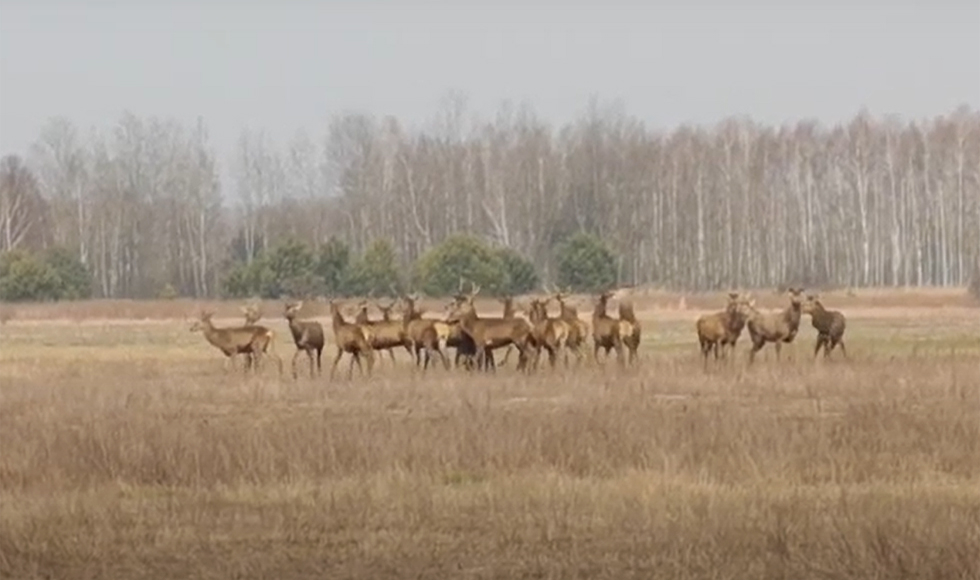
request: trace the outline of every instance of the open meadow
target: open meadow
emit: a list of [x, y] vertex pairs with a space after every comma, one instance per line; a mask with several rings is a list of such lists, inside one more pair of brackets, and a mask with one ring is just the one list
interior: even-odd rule
[[[739, 340], [734, 359], [702, 366], [693, 321], [724, 306], [723, 293], [694, 296], [653, 293], [635, 298], [643, 329], [639, 366], [621, 369], [612, 363], [518, 374], [512, 361], [492, 374], [439, 369], [416, 374], [405, 350], [379, 356], [373, 377], [346, 379], [346, 355], [333, 382], [327, 378], [334, 353], [327, 309], [312, 312], [328, 332], [321, 377], [311, 380], [303, 357], [296, 381], [288, 370], [295, 350], [279, 302], [266, 302], [261, 323], [273, 328], [286, 371], [282, 377], [268, 364], [255, 376], [225, 369], [223, 355], [189, 327], [203, 303], [118, 301], [4, 306], [0, 338], [0, 576], [7, 578], [528, 578], [946, 578], [980, 577], [980, 310], [958, 290], [829, 292], [823, 302], [847, 315], [847, 358], [812, 358], [816, 334], [806, 315], [778, 363], [769, 344], [749, 368], [747, 332]], [[214, 304], [217, 326], [240, 324], [239, 303]], [[770, 291], [758, 293], [761, 306], [782, 309], [787, 299]], [[480, 313], [497, 314], [500, 305], [485, 300]]]

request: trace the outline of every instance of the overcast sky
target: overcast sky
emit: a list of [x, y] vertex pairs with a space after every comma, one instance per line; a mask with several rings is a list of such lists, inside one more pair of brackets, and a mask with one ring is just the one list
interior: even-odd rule
[[556, 1], [479, 3], [450, 7], [451, 2], [353, 2], [192, 0], [111, 2], [37, 0], [0, 0], [0, 153], [25, 153], [47, 118], [63, 114], [82, 127], [110, 128], [126, 109], [138, 115], [172, 116], [188, 123], [202, 115], [223, 160], [227, 160], [242, 127], [264, 128], [283, 141], [301, 126], [320, 138], [330, 116], [348, 109], [395, 116], [412, 126], [432, 118], [442, 97], [451, 89], [467, 95], [470, 109], [491, 118], [502, 99], [527, 100], [541, 116], [558, 123], [580, 115], [592, 94], [606, 101], [620, 100], [628, 111], [655, 127], [671, 128], [682, 122], [712, 123], [730, 115], [747, 115], [770, 124], [810, 117], [830, 123], [846, 119], [865, 106], [872, 114], [896, 114], [908, 119], [946, 114], [962, 103], [980, 110], [980, 4], [979, 0], [815, 2], [659, 1], [644, 9], [619, 0], [562, 6]]

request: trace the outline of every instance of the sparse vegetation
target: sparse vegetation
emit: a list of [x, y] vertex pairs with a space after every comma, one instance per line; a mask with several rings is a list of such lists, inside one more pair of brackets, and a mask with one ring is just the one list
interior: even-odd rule
[[[656, 341], [644, 334], [642, 367], [624, 372], [587, 363], [572, 372], [546, 370], [527, 377], [502, 369], [497, 376], [440, 372], [412, 377], [406, 361], [350, 383], [322, 378], [283, 381], [273, 373], [224, 374], [181, 319], [80, 324], [67, 322], [66, 304], [24, 305], [0, 335], [0, 578], [350, 577], [563, 577], [707, 579], [725, 575], [766, 578], [975, 578], [980, 576], [980, 424], [978, 310], [961, 304], [961, 289], [924, 309], [914, 295], [879, 293], [857, 308], [843, 293], [822, 299], [848, 312], [850, 360], [812, 363], [809, 356], [736, 374], [702, 374], [692, 323], [703, 310], [724, 302], [724, 295], [694, 296], [692, 311], [657, 310]], [[641, 324], [650, 320], [650, 303], [633, 300]], [[180, 312], [180, 301], [149, 306]], [[213, 308], [237, 317], [237, 303]], [[803, 324], [799, 338], [809, 340], [816, 332]], [[272, 329], [286, 328], [287, 320], [268, 320]], [[786, 297], [759, 297], [769, 307]], [[111, 312], [132, 310], [130, 303], [117, 303]]]

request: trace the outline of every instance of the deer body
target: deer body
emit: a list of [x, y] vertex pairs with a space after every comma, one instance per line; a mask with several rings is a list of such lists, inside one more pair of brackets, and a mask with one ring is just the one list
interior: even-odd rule
[[367, 312], [367, 304], [362, 302], [360, 306], [360, 310], [354, 322], [360, 326], [372, 348], [377, 351], [382, 350], [387, 350], [393, 365], [395, 365], [394, 348], [401, 346], [412, 356], [412, 348], [406, 332], [404, 321], [391, 320], [390, 312], [394, 305], [390, 303], [387, 307], [377, 306], [382, 313], [383, 319], [373, 321], [369, 319]]
[[351, 360], [348, 375], [348, 379], [352, 378], [353, 368], [355, 361], [360, 371], [364, 375], [364, 371], [361, 361], [361, 357], [366, 357], [368, 361], [368, 374], [372, 373], [374, 362], [374, 352], [361, 327], [356, 324], [352, 324], [345, 321], [341, 313], [339, 304], [331, 299], [330, 304], [332, 323], [332, 328], [334, 332], [337, 352], [331, 370], [331, 379], [333, 378], [338, 363], [345, 352], [350, 354]]
[[607, 358], [611, 349], [616, 349], [618, 363], [623, 364], [623, 342], [620, 333], [619, 321], [607, 315], [607, 307], [608, 301], [612, 296], [612, 292], [604, 292], [599, 295], [593, 314], [592, 330], [594, 345], [594, 359], [598, 364], [598, 351], [604, 347]]
[[422, 311], [415, 306], [419, 296], [412, 294], [402, 298], [405, 305], [403, 313], [404, 326], [411, 352], [416, 362], [416, 367], [420, 364], [422, 351], [426, 351], [423, 367], [423, 372], [427, 369], [430, 362], [434, 357], [437, 353], [448, 371], [449, 363], [440, 346], [446, 342], [440, 335], [439, 325], [444, 327], [448, 336], [448, 326], [441, 322], [422, 318]]
[[589, 334], [590, 329], [588, 324], [580, 319], [576, 307], [569, 305], [566, 301], [569, 295], [565, 292], [556, 292], [553, 297], [559, 305], [560, 311], [558, 319], [564, 322], [567, 334], [564, 344], [565, 356], [564, 356], [566, 368], [568, 365], [568, 352], [571, 351], [576, 357], [577, 364], [581, 363], [584, 357], [582, 349], [586, 342], [586, 338]]
[[628, 302], [621, 302], [619, 306], [619, 333], [623, 343], [627, 348], [629, 357], [628, 364], [636, 364], [642, 331], [640, 323], [636, 317], [632, 303]]
[[803, 311], [811, 316], [811, 324], [819, 332], [814, 352], [814, 358], [823, 347], [825, 358], [830, 356], [830, 352], [839, 345], [845, 358], [847, 358], [846, 348], [843, 339], [846, 323], [846, 319], [840, 311], [826, 310], [816, 296], [808, 296], [807, 300], [803, 307]]
[[487, 360], [489, 351], [512, 344], [520, 351], [518, 370], [527, 370], [527, 347], [531, 329], [529, 323], [521, 318], [480, 318], [477, 314], [473, 302], [480, 288], [476, 285], [468, 295], [457, 294], [452, 313], [447, 321], [453, 323], [458, 322], [461, 330], [474, 341], [477, 352], [477, 364], [489, 371], [492, 364]]
[[303, 321], [297, 320], [298, 313], [302, 306], [302, 301], [294, 304], [286, 303], [284, 314], [297, 349], [292, 360], [291, 368], [293, 377], [297, 379], [296, 359], [302, 351], [308, 355], [311, 379], [314, 375], [314, 353], [315, 351], [316, 374], [322, 374], [321, 358], [325, 343], [324, 332], [321, 323], [314, 321]]
[[782, 311], [764, 313], [756, 310], [751, 303], [744, 303], [743, 311], [747, 313], [746, 325], [753, 343], [749, 358], [751, 364], [754, 360], [755, 354], [764, 347], [767, 342], [771, 342], [775, 345], [777, 361], [780, 357], [781, 345], [793, 341], [798, 332], [801, 316], [801, 297], [802, 289], [790, 288], [790, 306]]
[[244, 354], [246, 358], [244, 370], [254, 367], [258, 369], [259, 360], [262, 354], [270, 354], [278, 360], [280, 375], [282, 371], [282, 361], [274, 351], [274, 341], [275, 335], [273, 331], [263, 326], [254, 325], [220, 328], [214, 326], [212, 320], [213, 312], [203, 312], [197, 322], [191, 327], [190, 331], [201, 331], [208, 342], [218, 349], [227, 357], [232, 358], [239, 354]]
[[726, 344], [733, 349], [738, 336], [745, 324], [746, 316], [739, 307], [739, 293], [729, 293], [729, 301], [725, 310], [701, 316], [696, 323], [697, 332], [705, 367], [707, 369], [707, 361], [709, 353], [713, 350], [716, 361], [719, 355], [719, 348], [724, 352]]

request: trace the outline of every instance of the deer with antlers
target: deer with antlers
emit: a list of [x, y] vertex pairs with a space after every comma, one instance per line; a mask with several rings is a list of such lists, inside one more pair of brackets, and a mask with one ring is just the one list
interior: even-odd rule
[[458, 294], [449, 306], [451, 312], [446, 322], [459, 323], [461, 330], [474, 341], [477, 351], [477, 363], [488, 371], [494, 368], [487, 359], [488, 353], [494, 349], [513, 344], [520, 352], [517, 369], [528, 371], [528, 342], [531, 331], [529, 323], [522, 318], [505, 319], [501, 318], [480, 318], [475, 310], [474, 300], [481, 288], [471, 282], [471, 291], [467, 294]]
[[374, 352], [363, 331], [361, 326], [346, 321], [341, 312], [340, 304], [335, 300], [329, 300], [332, 322], [332, 328], [334, 333], [337, 352], [331, 368], [330, 378], [333, 379], [337, 365], [345, 352], [351, 355], [351, 361], [348, 376], [349, 381], [352, 376], [355, 361], [363, 376], [364, 371], [361, 361], [362, 356], [367, 358], [368, 366], [367, 375], [372, 374], [374, 362]]
[[257, 325], [247, 325], [239, 327], [232, 327], [218, 328], [213, 325], [212, 318], [214, 313], [210, 311], [202, 311], [198, 320], [190, 328], [191, 332], [202, 332], [206, 340], [212, 345], [217, 348], [230, 360], [239, 354], [246, 355], [244, 372], [254, 367], [257, 373], [261, 356], [267, 354], [274, 357], [278, 361], [279, 373], [282, 374], [282, 361], [274, 349], [275, 332], [265, 327]]
[[296, 360], [302, 351], [308, 355], [310, 370], [310, 378], [314, 377], [314, 352], [315, 354], [316, 372], [317, 376], [322, 373], [321, 358], [325, 343], [324, 332], [321, 323], [314, 321], [304, 321], [298, 320], [298, 314], [303, 305], [302, 301], [297, 302], [287, 302], [284, 307], [284, 314], [297, 349], [292, 360], [291, 367], [293, 378], [297, 378]]

